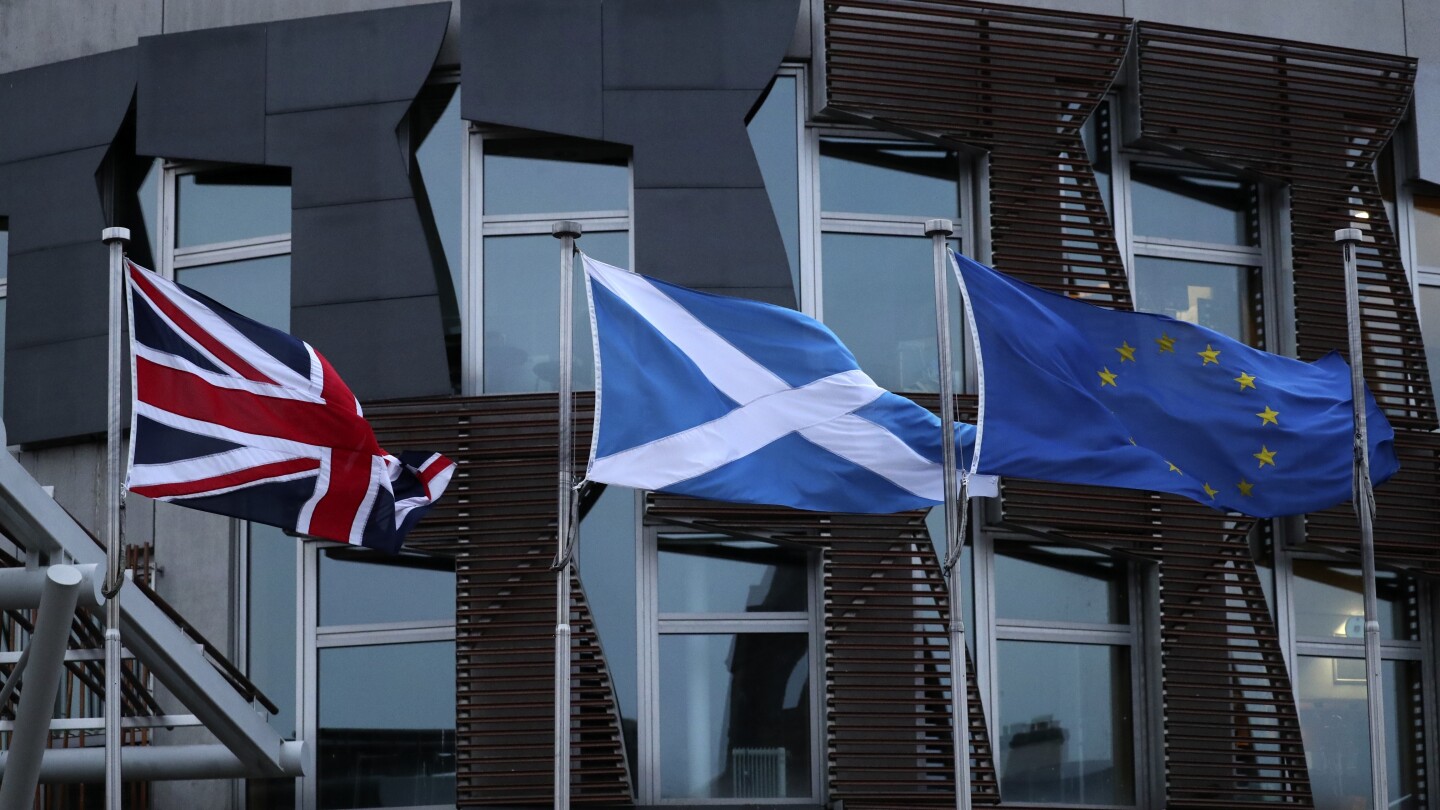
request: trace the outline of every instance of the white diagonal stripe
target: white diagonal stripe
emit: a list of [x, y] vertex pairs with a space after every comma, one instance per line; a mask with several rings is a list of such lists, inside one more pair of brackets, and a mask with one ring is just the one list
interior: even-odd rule
[[884, 393], [860, 371], [842, 373], [758, 399], [719, 418], [687, 430], [595, 460], [591, 475], [595, 480], [619, 482], [643, 489], [658, 489], [699, 476], [744, 457], [793, 432], [815, 426], [848, 414], [870, 403]]
[[835, 454], [884, 478], [893, 484], [918, 496], [936, 501], [942, 501], [944, 491], [942, 465], [925, 458], [889, 430], [852, 413], [800, 431], [802, 436]]
[[161, 484], [165, 485], [213, 478], [268, 464], [309, 457], [256, 448], [238, 448], [212, 455], [154, 464], [137, 464], [131, 470], [129, 483], [131, 487]]
[[719, 390], [741, 405], [790, 388], [785, 381], [738, 349], [640, 275], [596, 261], [583, 255], [586, 272], [636, 311], [688, 357]]

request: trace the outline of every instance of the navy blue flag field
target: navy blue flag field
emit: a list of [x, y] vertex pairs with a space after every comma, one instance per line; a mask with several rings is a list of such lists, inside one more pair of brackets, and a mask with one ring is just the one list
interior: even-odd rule
[[[826, 326], [795, 311], [758, 302], [703, 293], [616, 268], [583, 256], [596, 342], [596, 427], [587, 478], [594, 481], [740, 503], [769, 504], [826, 512], [887, 513], [934, 506], [944, 495], [940, 420], [921, 406], [877, 386], [858, 366], [852, 354]], [[957, 448], [967, 453], [975, 428], [956, 425]]]
[[[981, 360], [981, 418], [978, 438], [979, 472], [1061, 482], [1160, 491], [1185, 496], [1218, 509], [1265, 517], [1307, 513], [1351, 499], [1354, 425], [1350, 368], [1337, 353], [1307, 363], [1261, 351], [1204, 327], [1160, 315], [1109, 310], [1029, 286], [957, 254], [952, 254]], [[1382, 483], [1398, 469], [1391, 425], [1366, 391], [1372, 481]]]
[[436, 453], [389, 454], [380, 448], [355, 396], [323, 357], [305, 342], [239, 315], [203, 295], [128, 262], [133, 388], [134, 394], [128, 486], [132, 492], [206, 511], [277, 526], [296, 533], [394, 552], [400, 548], [408, 531], [443, 493], [455, 465]]

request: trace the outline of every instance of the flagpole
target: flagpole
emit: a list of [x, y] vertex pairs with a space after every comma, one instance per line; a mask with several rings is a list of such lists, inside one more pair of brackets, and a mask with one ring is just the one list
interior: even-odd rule
[[571, 646], [569, 572], [572, 543], [573, 466], [571, 357], [572, 353], [573, 282], [572, 277], [574, 242], [583, 232], [581, 224], [573, 221], [559, 221], [552, 224], [552, 235], [561, 240], [560, 283], [560, 329], [558, 382], [559, 412], [557, 515], [557, 554], [555, 563], [557, 596], [555, 679], [554, 806], [557, 810], [568, 810], [570, 802], [570, 754], [571, 740], [570, 705]]
[[1354, 413], [1354, 446], [1353, 501], [1360, 527], [1364, 621], [1364, 646], [1372, 785], [1371, 808], [1387, 808], [1389, 800], [1380, 642], [1375, 570], [1373, 527], [1375, 508], [1369, 462], [1367, 423], [1367, 401], [1365, 396], [1358, 275], [1355, 251], [1358, 244], [1367, 240], [1359, 227], [1336, 229], [1334, 239], [1341, 245], [1344, 268], [1349, 354], [1352, 382], [1352, 401]]
[[124, 302], [124, 248], [131, 235], [127, 228], [113, 227], [102, 230], [102, 240], [109, 248], [109, 272], [107, 432], [105, 477], [103, 482], [106, 517], [105, 533], [107, 566], [103, 591], [106, 599], [104, 724], [105, 740], [105, 805], [108, 810], [121, 810], [121, 711], [122, 697], [121, 682], [122, 648], [120, 630], [120, 600], [116, 597], [124, 583], [122, 554], [120, 445], [121, 441], [121, 325]]
[[956, 810], [969, 810], [971, 806], [970, 788], [968, 702], [962, 602], [962, 585], [954, 563], [958, 560], [964, 539], [961, 530], [961, 498], [957, 497], [957, 454], [955, 444], [955, 421], [947, 273], [947, 240], [953, 233], [953, 223], [947, 219], [933, 219], [926, 222], [926, 235], [932, 238], [933, 248], [942, 443], [946, 553], [945, 573], [950, 597], [948, 630], [950, 658], [952, 726], [956, 782]]

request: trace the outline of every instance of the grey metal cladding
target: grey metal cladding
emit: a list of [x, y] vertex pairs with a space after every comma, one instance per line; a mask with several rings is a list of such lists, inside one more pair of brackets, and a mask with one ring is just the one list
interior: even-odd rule
[[0, 164], [94, 146], [108, 146], [114, 138], [131, 103], [134, 93], [136, 48], [128, 48], [99, 55], [71, 60], [0, 75]]
[[653, 276], [716, 292], [742, 292], [748, 297], [793, 307], [795, 302], [785, 250], [745, 128], [745, 120], [780, 65], [798, 20], [798, 0], [546, 0], [537, 4], [510, 0], [463, 0], [462, 52], [466, 67], [462, 112], [469, 120], [593, 138], [595, 109], [600, 109], [600, 139], [633, 147], [635, 268]]
[[106, 223], [96, 180], [111, 144], [122, 127], [135, 94], [137, 50], [132, 48], [0, 75], [0, 216], [7, 216], [10, 230], [4, 412], [9, 443], [27, 443], [103, 430], [105, 417], [104, 335], [107, 294], [106, 251], [98, 236]]
[[[337, 368], [354, 391], [353, 379], [366, 379], [368, 388], [362, 398], [380, 400], [414, 396], [416, 391], [405, 366], [429, 364], [432, 354], [428, 348], [421, 352], [404, 343], [403, 333], [433, 317], [439, 323], [431, 299], [410, 297], [292, 307], [291, 326], [295, 334], [305, 334], [315, 347], [346, 346], [347, 367], [343, 369]], [[442, 345], [437, 356], [443, 372], [446, 361]], [[400, 350], [396, 351], [397, 332], [402, 334]], [[334, 363], [333, 356], [321, 347], [320, 352]], [[447, 376], [444, 393], [450, 392]]]
[[374, 104], [393, 101], [410, 102], [420, 90], [433, 66], [449, 21], [449, 2], [308, 18], [269, 25], [267, 46], [266, 111], [270, 114], [312, 109]]
[[147, 37], [140, 39], [139, 86], [137, 93], [137, 151], [141, 154], [177, 159], [204, 160], [258, 165], [265, 163], [265, 83], [267, 25], [249, 25]]
[[[436, 274], [416, 208], [400, 124], [429, 75], [449, 24], [448, 2], [146, 38], [141, 43], [142, 82], [157, 81], [157, 89], [143, 85], [136, 149], [143, 153], [291, 167], [292, 179], [292, 332], [322, 351], [360, 399], [449, 394], [452, 388]], [[225, 92], [195, 91], [189, 81], [155, 75], [162, 70], [181, 71], [194, 62], [221, 73], [231, 70], [248, 78], [242, 92], [245, 115], [234, 115]], [[326, 324], [316, 312], [345, 318], [356, 312], [393, 310], [379, 304], [403, 298], [407, 319], [390, 318], [358, 324]], [[178, 118], [208, 119], [244, 129], [243, 133], [216, 134], [208, 124], [185, 123]], [[216, 154], [216, 142], [246, 145], [244, 149]], [[217, 62], [213, 52], [229, 54], [235, 65]], [[189, 53], [202, 40], [213, 54]], [[378, 304], [372, 307], [331, 306], [356, 303]], [[384, 261], [377, 257], [405, 257], [406, 261]]]
[[590, 139], [603, 138], [601, 30], [601, 4], [596, 0], [464, 0], [461, 11], [462, 115], [465, 119]]

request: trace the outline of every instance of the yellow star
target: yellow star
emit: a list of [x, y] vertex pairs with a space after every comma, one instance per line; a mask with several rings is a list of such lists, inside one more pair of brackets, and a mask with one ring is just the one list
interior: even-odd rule
[[1122, 345], [1114, 349], [1120, 354], [1122, 363], [1126, 361], [1135, 362], [1135, 348], [1128, 345], [1128, 341], [1122, 341]]
[[1246, 388], [1256, 389], [1255, 383], [1256, 377], [1255, 377], [1244, 372], [1241, 372], [1240, 376], [1233, 379], [1240, 384], [1240, 390], [1244, 390]]
[[1204, 484], [1203, 488], [1206, 494], [1213, 500], [1218, 493], [1218, 490], [1213, 489], [1208, 483]]
[[1242, 478], [1242, 479], [1237, 486], [1241, 494], [1246, 497], [1251, 497], [1253, 494], [1253, 484], [1247, 481]]
[[1274, 458], [1277, 451], [1269, 451], [1262, 443], [1262, 451], [1252, 455], [1259, 460], [1259, 466], [1262, 467], [1267, 464], [1275, 466]]
[[1175, 465], [1167, 460], [1166, 462], [1170, 471], [1183, 475], [1182, 471]]
[[1113, 387], [1118, 387], [1115, 381], [1118, 375], [1109, 371], [1108, 366], [1103, 370], [1096, 373], [1102, 378], [1102, 389], [1105, 385], [1109, 385]]
[[1162, 337], [1155, 340], [1159, 347], [1160, 353], [1173, 353], [1176, 339], [1170, 337], [1166, 334], [1162, 333]]
[[1218, 364], [1218, 357], [1221, 352], [1212, 348], [1208, 343], [1205, 351], [1196, 353], [1203, 358], [1202, 365], [1207, 365], [1213, 363]]
[[1267, 405], [1264, 411], [1256, 414], [1254, 414], [1262, 419], [1262, 426], [1266, 424], [1274, 424], [1278, 426], [1278, 418], [1279, 412], [1273, 410]]

